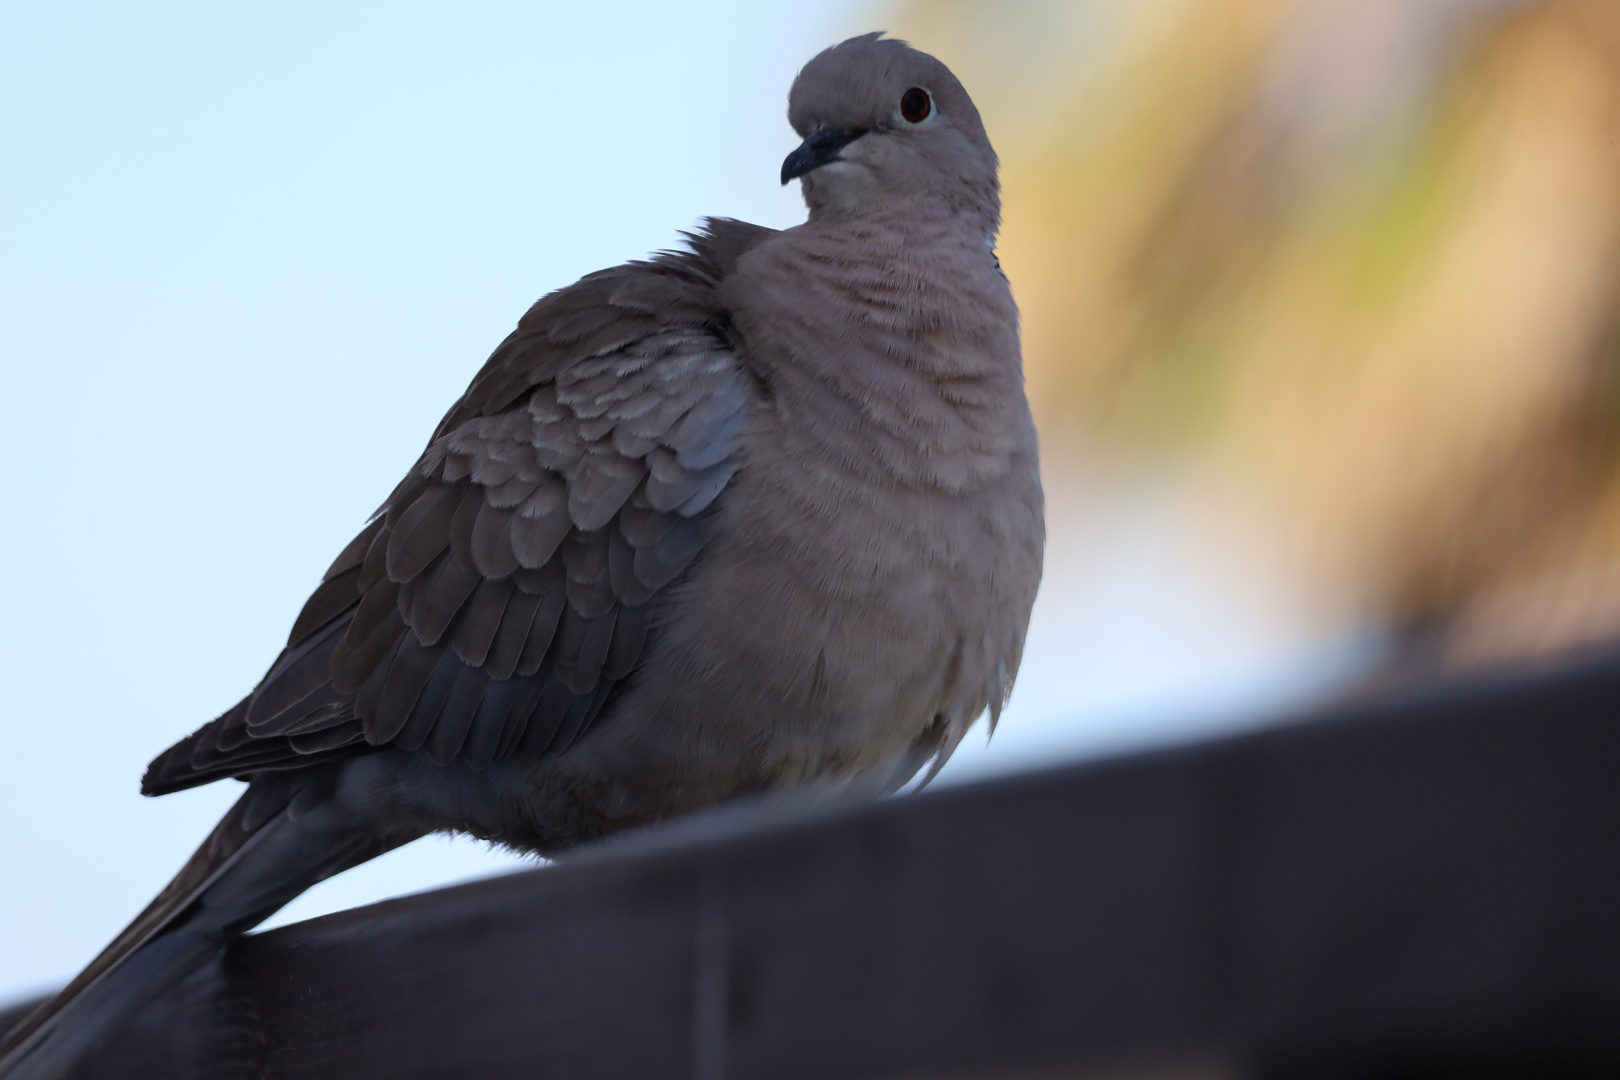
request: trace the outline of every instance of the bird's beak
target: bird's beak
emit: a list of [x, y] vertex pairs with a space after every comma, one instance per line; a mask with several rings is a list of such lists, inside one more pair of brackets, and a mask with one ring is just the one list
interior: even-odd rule
[[866, 130], [843, 130], [821, 129], [813, 132], [784, 160], [781, 171], [781, 181], [783, 185], [824, 165], [841, 160], [839, 150], [866, 134]]

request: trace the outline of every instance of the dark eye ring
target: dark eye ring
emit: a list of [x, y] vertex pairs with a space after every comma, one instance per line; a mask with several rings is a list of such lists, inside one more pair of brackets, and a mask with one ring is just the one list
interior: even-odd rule
[[911, 87], [904, 92], [900, 100], [900, 114], [905, 121], [914, 124], [920, 123], [928, 117], [933, 110], [931, 96], [925, 89], [918, 87]]

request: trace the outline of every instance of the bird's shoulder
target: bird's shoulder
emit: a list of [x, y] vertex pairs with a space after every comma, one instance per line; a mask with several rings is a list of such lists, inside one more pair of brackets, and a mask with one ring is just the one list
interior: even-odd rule
[[612, 352], [641, 339], [664, 331], [704, 329], [723, 336], [729, 332], [729, 313], [720, 285], [735, 273], [740, 257], [777, 231], [734, 219], [710, 218], [696, 231], [684, 234], [685, 246], [593, 273], [540, 299], [525, 313], [512, 333], [497, 347], [460, 400], [448, 412], [434, 434], [440, 436], [472, 416], [498, 414], [533, 387], [566, 374], [568, 367]]

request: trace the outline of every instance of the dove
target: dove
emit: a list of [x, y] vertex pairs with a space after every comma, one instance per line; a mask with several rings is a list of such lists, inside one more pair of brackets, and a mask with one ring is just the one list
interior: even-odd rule
[[782, 164], [781, 183], [799, 180], [808, 211], [804, 224], [781, 231], [711, 218], [679, 249], [592, 274], [539, 300], [497, 348], [435, 430], [424, 452], [315, 587], [265, 678], [238, 704], [155, 758], [141, 784], [153, 796], [233, 777], [249, 786], [177, 876], [84, 971], [8, 1036], [0, 1066], [6, 1080], [58, 1076], [140, 1005], [216, 958], [226, 945], [318, 881], [432, 832], [462, 833], [541, 855], [749, 795], [825, 789], [888, 794], [942, 765], [978, 718], [996, 719], [1013, 685], [1041, 572], [1044, 530], [1036, 435], [1024, 389], [1015, 303], [994, 251], [1000, 211], [997, 160], [972, 99], [943, 63], [896, 40], [869, 33], [824, 50], [804, 67], [790, 89], [788, 119], [803, 142]]

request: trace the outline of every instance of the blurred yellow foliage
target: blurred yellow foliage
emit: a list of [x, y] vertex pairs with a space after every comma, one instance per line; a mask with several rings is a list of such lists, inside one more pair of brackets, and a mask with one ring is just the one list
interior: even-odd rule
[[919, 0], [881, 9], [878, 24], [949, 62], [980, 103], [1004, 164], [1005, 224], [1000, 251], [1023, 310], [1029, 382], [1049, 461], [1190, 461], [1258, 500], [1346, 611], [1400, 626], [1440, 625], [1449, 661], [1474, 661], [1543, 651], [1620, 630], [1620, 2], [1612, 0], [1064, 0]]

